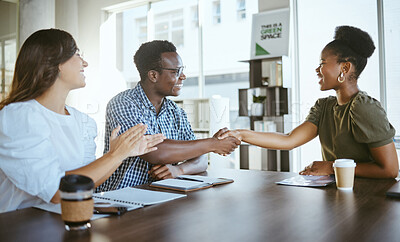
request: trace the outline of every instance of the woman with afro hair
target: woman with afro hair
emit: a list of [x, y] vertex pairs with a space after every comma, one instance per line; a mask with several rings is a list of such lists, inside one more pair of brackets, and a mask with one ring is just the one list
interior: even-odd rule
[[334, 173], [332, 165], [335, 159], [345, 158], [354, 159], [357, 164], [355, 172], [355, 176], [373, 178], [393, 178], [397, 176], [399, 171], [398, 160], [393, 140], [396, 131], [389, 122], [385, 111], [377, 100], [371, 97], [367, 93], [360, 90], [357, 84], [359, 77], [367, 63], [367, 59], [373, 54], [375, 47], [369, 34], [357, 28], [349, 26], [338, 26], [335, 32], [334, 40], [327, 44], [322, 51], [319, 65], [316, 69], [321, 91], [334, 89], [337, 95], [319, 99], [311, 109], [305, 121], [288, 134], [261, 132], [241, 129], [224, 132], [220, 137], [234, 136], [241, 140], [251, 144], [270, 149], [289, 150], [304, 144], [318, 136], [321, 143], [323, 161], [315, 161], [299, 173], [302, 175], [329, 175]]

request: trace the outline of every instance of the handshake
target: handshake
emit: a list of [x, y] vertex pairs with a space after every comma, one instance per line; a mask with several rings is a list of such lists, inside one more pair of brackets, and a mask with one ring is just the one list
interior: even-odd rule
[[223, 128], [216, 132], [211, 139], [213, 140], [212, 147], [212, 152], [225, 156], [228, 155], [234, 151], [241, 143], [241, 139], [240, 135], [236, 134], [236, 131], [232, 131], [227, 129], [228, 128]]

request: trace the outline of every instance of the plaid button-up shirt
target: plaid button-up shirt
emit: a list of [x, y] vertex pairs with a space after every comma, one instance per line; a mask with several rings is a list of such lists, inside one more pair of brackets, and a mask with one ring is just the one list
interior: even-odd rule
[[[184, 140], [194, 140], [195, 136], [185, 113], [183, 109], [179, 107], [171, 100], [165, 98], [158, 116], [155, 108], [148, 99], [139, 81], [135, 88], [122, 92], [110, 100], [107, 106], [106, 113], [105, 138], [105, 144], [104, 153], [107, 153], [109, 149], [109, 138], [112, 130], [119, 125], [121, 126], [120, 134], [137, 124], [142, 123], [148, 125], [146, 134], [153, 134], [162, 133], [167, 139]], [[101, 185], [96, 190], [96, 192], [113, 190], [131, 186], [139, 185], [151, 182], [152, 180], [148, 173], [152, 165], [139, 157], [130, 157], [125, 159], [116, 171]]]

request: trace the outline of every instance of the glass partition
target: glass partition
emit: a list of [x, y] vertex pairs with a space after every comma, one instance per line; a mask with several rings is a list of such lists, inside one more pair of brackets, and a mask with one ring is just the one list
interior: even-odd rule
[[400, 1], [394, 0], [383, 0], [384, 20], [384, 26], [385, 52], [386, 78], [387, 109], [388, 119], [396, 129], [397, 133], [397, 136], [400, 136], [400, 89], [400, 50], [398, 46], [400, 42], [400, 18], [398, 17], [400, 13]]

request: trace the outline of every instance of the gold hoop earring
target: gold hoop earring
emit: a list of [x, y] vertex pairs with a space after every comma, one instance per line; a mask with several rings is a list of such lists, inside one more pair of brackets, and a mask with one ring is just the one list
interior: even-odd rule
[[345, 80], [344, 74], [342, 71], [341, 73], [338, 77], [338, 79], [337, 77], [338, 82], [343, 83]]

